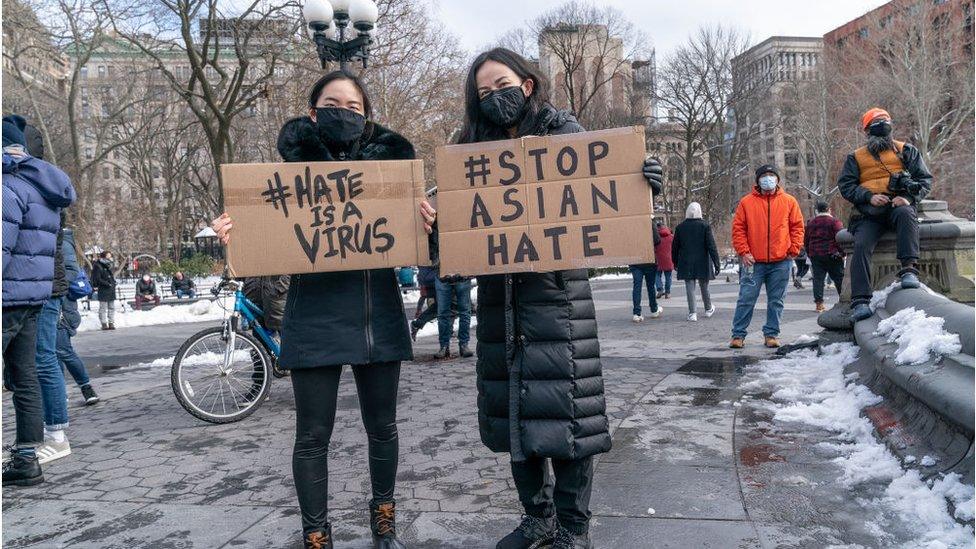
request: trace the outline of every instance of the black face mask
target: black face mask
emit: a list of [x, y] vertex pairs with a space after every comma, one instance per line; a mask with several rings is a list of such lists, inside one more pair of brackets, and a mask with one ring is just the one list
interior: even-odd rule
[[365, 128], [366, 119], [363, 115], [348, 109], [336, 107], [321, 107], [316, 109], [316, 124], [319, 137], [327, 144], [342, 145], [347, 145], [356, 141], [361, 137]]
[[526, 106], [526, 98], [521, 86], [511, 86], [493, 91], [480, 100], [480, 111], [491, 123], [503, 128], [510, 128], [516, 125], [524, 114]]
[[868, 134], [877, 137], [888, 137], [892, 132], [892, 124], [888, 121], [883, 120], [881, 121], [872, 123], [868, 127]]

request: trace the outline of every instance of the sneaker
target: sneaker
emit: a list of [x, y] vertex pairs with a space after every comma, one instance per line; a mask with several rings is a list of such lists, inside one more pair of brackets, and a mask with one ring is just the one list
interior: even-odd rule
[[71, 454], [70, 445], [66, 437], [62, 442], [58, 442], [51, 438], [45, 437], [44, 443], [36, 448], [36, 453], [39, 464], [44, 464], [67, 456]]
[[867, 303], [857, 303], [851, 310], [851, 318], [853, 322], [861, 321], [871, 317], [873, 313]]
[[902, 274], [900, 278], [901, 286], [902, 289], [915, 289], [920, 287], [921, 285], [918, 275], [913, 272], [907, 272]]
[[729, 348], [738, 349], [742, 349], [744, 346], [744, 338], [738, 337], [733, 337], [729, 344]]
[[657, 291], [656, 294], [656, 299], [660, 299], [665, 295], [663, 291]]
[[515, 530], [500, 540], [496, 545], [496, 549], [539, 549], [550, 546], [554, 539], [558, 530], [558, 526], [555, 516], [544, 518], [523, 515], [522, 521]]
[[416, 342], [417, 335], [420, 330], [420, 329], [413, 321], [410, 322], [411, 330], [411, 339]]
[[90, 406], [95, 404], [100, 401], [99, 397], [90, 385], [85, 385], [81, 387], [81, 391], [86, 405]]
[[560, 527], [552, 544], [550, 549], [592, 549], [593, 545], [590, 539], [588, 532], [581, 534], [575, 534], [564, 528]]
[[777, 337], [771, 336], [764, 336], [764, 343], [765, 347], [770, 348], [779, 348], [781, 345]]
[[817, 302], [815, 308], [816, 312], [818, 313], [822, 313], [826, 311], [826, 307], [823, 302]]
[[704, 315], [707, 319], [708, 318], [712, 317], [716, 311], [716, 309], [714, 305], [704, 311]]
[[434, 356], [435, 359], [446, 359], [451, 357], [449, 349], [450, 348], [445, 346], [440, 348], [440, 349]]
[[641, 315], [633, 315], [632, 320], [632, 322], [636, 323], [640, 323], [644, 321], [644, 317]]
[[318, 530], [310, 532], [304, 537], [303, 543], [304, 549], [333, 549], [332, 533], [331, 524], [326, 524], [326, 531]]
[[698, 318], [697, 313], [689, 313], [687, 317], [687, 320], [691, 322], [697, 322]]
[[472, 357], [474, 354], [469, 348], [467, 345], [460, 345], [459, 348], [459, 355], [464, 358]]
[[663, 311], [663, 307], [659, 305], [658, 305], [657, 309], [653, 311], [650, 315], [651, 318], [658, 318], [662, 315]]
[[665, 299], [670, 299], [670, 293], [665, 293], [664, 298]]
[[3, 463], [2, 474], [2, 486], [12, 485], [23, 486], [29, 486], [38, 484], [44, 481], [43, 475], [37, 456], [30, 457], [18, 452], [13, 452], [9, 461]]

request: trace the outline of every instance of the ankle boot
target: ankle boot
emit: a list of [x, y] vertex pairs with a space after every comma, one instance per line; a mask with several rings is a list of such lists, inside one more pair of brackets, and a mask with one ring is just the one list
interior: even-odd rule
[[405, 545], [397, 539], [395, 521], [395, 501], [381, 502], [370, 501], [370, 526], [372, 534], [374, 549], [406, 549]]
[[325, 530], [316, 530], [305, 535], [304, 540], [304, 549], [333, 549], [331, 524], [327, 524]]

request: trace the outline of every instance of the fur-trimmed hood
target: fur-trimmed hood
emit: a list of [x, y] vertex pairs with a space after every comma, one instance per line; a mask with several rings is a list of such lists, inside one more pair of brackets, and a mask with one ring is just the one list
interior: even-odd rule
[[[315, 123], [307, 116], [293, 118], [285, 123], [279, 133], [277, 144], [277, 149], [286, 162], [332, 161], [337, 159], [319, 138]], [[364, 133], [349, 160], [397, 160], [412, 159], [416, 157], [413, 145], [401, 135], [373, 122], [367, 122]]]

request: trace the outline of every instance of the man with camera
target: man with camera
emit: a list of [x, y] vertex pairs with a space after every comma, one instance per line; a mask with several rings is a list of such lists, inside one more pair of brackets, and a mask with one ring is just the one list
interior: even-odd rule
[[848, 155], [838, 181], [838, 186], [842, 196], [856, 206], [849, 227], [854, 236], [854, 250], [850, 267], [852, 310], [851, 315], [854, 322], [866, 319], [872, 315], [869, 305], [872, 293], [870, 278], [870, 261], [874, 248], [885, 231], [892, 230], [896, 233], [897, 256], [902, 266], [898, 274], [902, 288], [916, 288], [920, 285], [917, 267], [919, 252], [918, 220], [915, 206], [930, 192], [932, 175], [925, 165], [918, 150], [913, 145], [893, 140], [891, 118], [887, 111], [873, 107], [862, 116], [861, 124], [867, 139], [867, 144]]

